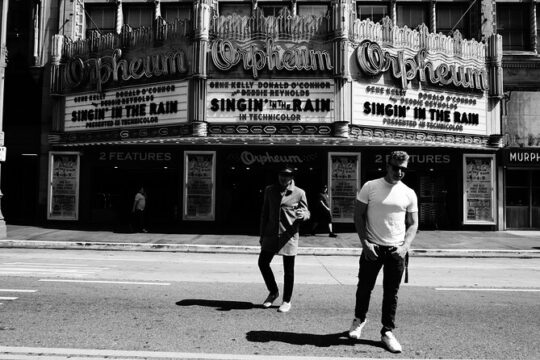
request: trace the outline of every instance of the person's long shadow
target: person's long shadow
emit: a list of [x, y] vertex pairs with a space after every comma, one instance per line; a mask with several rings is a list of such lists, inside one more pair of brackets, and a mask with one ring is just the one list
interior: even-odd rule
[[261, 305], [257, 305], [250, 302], [235, 301], [219, 300], [197, 299], [183, 299], [185, 300], [178, 301], [175, 305], [182, 306], [197, 306], [210, 307], [214, 308], [219, 311], [244, 310], [257, 309], [261, 309], [264, 307]]
[[311, 345], [319, 347], [326, 347], [342, 345], [346, 345], [353, 346], [359, 344], [367, 345], [376, 347], [385, 348], [381, 342], [364, 339], [357, 340], [349, 338], [346, 331], [344, 332], [322, 335], [318, 334], [300, 333], [273, 331], [249, 331], [246, 335], [246, 339], [251, 342], [264, 342], [264, 343], [273, 341], [278, 342], [282, 342], [294, 345]]

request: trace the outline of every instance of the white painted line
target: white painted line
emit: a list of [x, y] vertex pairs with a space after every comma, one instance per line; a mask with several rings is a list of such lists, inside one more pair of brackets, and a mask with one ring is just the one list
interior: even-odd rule
[[[260, 355], [242, 354], [225, 354], [203, 353], [166, 352], [150, 351], [134, 351], [112, 350], [84, 349], [48, 348], [14, 347], [0, 346], [0, 359], [6, 359], [27, 360], [39, 358], [43, 360], [85, 359], [89, 360], [118, 359], [128, 360], [126, 358], [134, 360], [139, 359], [182, 359], [205, 360], [312, 360], [336, 360], [336, 357], [295, 356]], [[367, 360], [367, 358], [351, 357], [339, 357], [340, 360]], [[23, 355], [29, 357], [13, 357], [17, 355]], [[387, 360], [396, 358], [385, 358], [380, 360]]]
[[0, 292], [13, 292], [30, 293], [37, 292], [37, 290], [18, 289], [17, 289], [0, 289]]
[[435, 288], [435, 290], [442, 291], [489, 291], [510, 292], [540, 292], [540, 289], [515, 288]]
[[0, 300], [14, 300], [18, 299], [18, 297], [0, 297]]
[[15, 268], [17, 267], [12, 268], [8, 268], [0, 267], [0, 271], [5, 272], [32, 272], [61, 273], [63, 272], [68, 273], [95, 273], [99, 270], [87, 269], [83, 270], [77, 269], [73, 269], [61, 268], [63, 269], [55, 268]]
[[30, 262], [12, 262], [8, 263], [4, 263], [1, 265], [14, 265], [35, 266], [39, 266], [60, 267], [65, 267], [84, 268], [89, 267], [89, 265], [79, 264], [75, 264], [55, 263], [50, 263]]
[[67, 279], [41, 279], [37, 281], [46, 282], [57, 282], [80, 283], [94, 283], [111, 284], [115, 284], [138, 285], [148, 285], [165, 286], [172, 285], [169, 283], [145, 282], [140, 282], [118, 281], [95, 280], [87, 280]]

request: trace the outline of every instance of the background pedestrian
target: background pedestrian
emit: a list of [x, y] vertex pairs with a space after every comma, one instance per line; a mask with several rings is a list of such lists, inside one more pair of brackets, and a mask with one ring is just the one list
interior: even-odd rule
[[332, 216], [332, 212], [330, 208], [330, 205], [327, 185], [323, 185], [318, 195], [318, 198], [315, 204], [315, 210], [313, 213], [312, 220], [311, 235], [315, 235], [318, 224], [324, 224], [327, 229], [328, 229], [330, 237], [338, 237], [333, 231]]
[[146, 193], [142, 185], [139, 190], [136, 194], [134, 200], [132, 210], [133, 217], [135, 229], [138, 232], [144, 232], [144, 233], [148, 232], [145, 226], [145, 219], [146, 197]]

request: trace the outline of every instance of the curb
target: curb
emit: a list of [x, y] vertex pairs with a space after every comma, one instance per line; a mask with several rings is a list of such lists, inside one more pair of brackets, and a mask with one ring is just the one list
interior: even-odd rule
[[[24, 240], [0, 240], [0, 248], [46, 249], [65, 250], [89, 250], [166, 252], [205, 253], [255, 254], [260, 252], [260, 246], [213, 245], [181, 244], [128, 243], [84, 242]], [[472, 258], [479, 257], [502, 258], [540, 258], [540, 250], [506, 250], [484, 249], [412, 249], [409, 254], [414, 257], [443, 257]], [[298, 255], [339, 256], [358, 256], [362, 253], [360, 248], [336, 248], [314, 247], [298, 247]]]

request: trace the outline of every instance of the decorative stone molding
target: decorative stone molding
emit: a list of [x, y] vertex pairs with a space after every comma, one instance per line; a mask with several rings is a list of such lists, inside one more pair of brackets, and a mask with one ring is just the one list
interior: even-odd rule
[[261, 9], [257, 8], [252, 16], [242, 16], [235, 14], [227, 16], [217, 16], [213, 18], [211, 33], [214, 37], [238, 40], [267, 38], [289, 40], [325, 40], [329, 32], [329, 27], [330, 21], [329, 17], [301, 16], [296, 16], [285, 6], [277, 17], [271, 16], [265, 17]]
[[263, 125], [259, 124], [208, 124], [208, 136], [221, 135], [299, 135], [330, 136], [333, 130], [332, 125], [328, 124], [267, 124]]
[[494, 146], [498, 147], [499, 145], [489, 141], [490, 137], [486, 136], [468, 135], [465, 134], [461, 135], [440, 133], [431, 133], [425, 132], [394, 129], [370, 128], [353, 125], [351, 125], [349, 138], [351, 139], [372, 142], [377, 142], [387, 144], [395, 143], [400, 144], [405, 143], [411, 146], [423, 146], [427, 145], [436, 146], [443, 146], [472, 147], [476, 148]]

